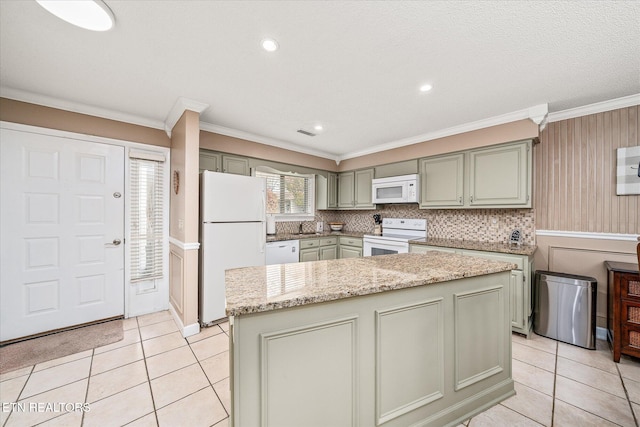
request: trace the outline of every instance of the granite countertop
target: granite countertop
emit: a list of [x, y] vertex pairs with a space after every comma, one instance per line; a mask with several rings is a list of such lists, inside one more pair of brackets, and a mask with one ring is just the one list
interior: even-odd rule
[[290, 240], [297, 240], [313, 238], [318, 238], [338, 236], [344, 236], [357, 238], [361, 238], [368, 233], [358, 232], [349, 232], [345, 231], [335, 232], [331, 232], [327, 231], [322, 233], [307, 233], [303, 234], [291, 233], [280, 233], [273, 235], [267, 235], [266, 242], [272, 242]]
[[484, 242], [435, 238], [426, 238], [428, 239], [414, 240], [410, 241], [411, 244], [415, 244], [463, 249], [501, 253], [532, 256], [538, 247], [535, 245], [512, 245], [500, 243]]
[[433, 284], [468, 277], [477, 276], [511, 270], [516, 267], [514, 264], [435, 251], [423, 254], [405, 254], [331, 260], [230, 269], [226, 273], [226, 315], [231, 316], [262, 312], [371, 294], [393, 290]]

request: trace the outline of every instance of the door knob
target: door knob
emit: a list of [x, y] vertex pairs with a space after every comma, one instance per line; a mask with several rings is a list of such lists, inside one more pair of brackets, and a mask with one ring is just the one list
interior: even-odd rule
[[117, 246], [121, 244], [121, 240], [119, 239], [114, 239], [112, 242], [113, 245]]

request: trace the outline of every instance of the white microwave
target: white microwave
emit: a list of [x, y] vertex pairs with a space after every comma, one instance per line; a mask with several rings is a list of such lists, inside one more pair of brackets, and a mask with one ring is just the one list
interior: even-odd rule
[[374, 204], [399, 203], [417, 203], [419, 200], [419, 174], [407, 175], [383, 178], [373, 179], [372, 184], [372, 196]]

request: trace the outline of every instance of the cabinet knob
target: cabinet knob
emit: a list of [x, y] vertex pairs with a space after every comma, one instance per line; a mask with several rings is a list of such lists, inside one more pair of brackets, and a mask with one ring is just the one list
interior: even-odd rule
[[473, 202], [473, 196], [470, 196], [470, 202]]

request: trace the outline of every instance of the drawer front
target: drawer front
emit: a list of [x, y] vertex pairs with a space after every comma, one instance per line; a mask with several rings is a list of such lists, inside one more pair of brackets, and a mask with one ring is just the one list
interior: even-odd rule
[[623, 326], [621, 329], [621, 349], [622, 353], [638, 357], [640, 356], [640, 326], [637, 327], [633, 326]]
[[301, 239], [299, 243], [300, 247], [300, 249], [311, 248], [320, 246], [319, 245], [319, 240], [317, 239]]
[[345, 245], [349, 246], [362, 247], [363, 243], [363, 242], [361, 238], [356, 238], [344, 236], [340, 236], [340, 245]]
[[623, 300], [621, 310], [621, 321], [623, 325], [630, 326], [634, 326], [640, 328], [640, 302], [631, 301]]
[[479, 251], [475, 251], [463, 250], [461, 254], [468, 256], [472, 256], [484, 258], [499, 261], [507, 262], [517, 264], [517, 269], [522, 270], [524, 269], [524, 263], [525, 261], [523, 256], [512, 255], [491, 253]]
[[626, 299], [633, 300], [640, 302], [640, 274], [624, 273], [620, 273], [619, 284], [620, 282], [620, 289], [621, 297]]
[[336, 245], [338, 240], [337, 237], [331, 237], [327, 238], [321, 238], [320, 241], [320, 246], [323, 246]]

